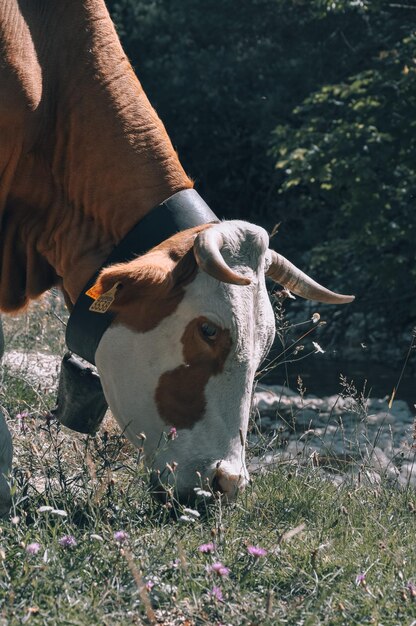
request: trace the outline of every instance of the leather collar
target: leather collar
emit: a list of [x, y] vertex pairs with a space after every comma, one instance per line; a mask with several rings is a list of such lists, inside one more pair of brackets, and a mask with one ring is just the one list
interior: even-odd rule
[[86, 295], [86, 291], [95, 283], [101, 270], [105, 267], [115, 263], [128, 261], [148, 251], [177, 232], [196, 226], [219, 220], [205, 202], [194, 189], [186, 189], [175, 194], [150, 211], [121, 241], [114, 249], [104, 263], [91, 278], [84, 288], [76, 302], [68, 320], [66, 332], [66, 342], [69, 350], [95, 365], [95, 353], [102, 336], [114, 319], [114, 314], [110, 312], [102, 313], [94, 313], [89, 310], [92, 303], [91, 298]]

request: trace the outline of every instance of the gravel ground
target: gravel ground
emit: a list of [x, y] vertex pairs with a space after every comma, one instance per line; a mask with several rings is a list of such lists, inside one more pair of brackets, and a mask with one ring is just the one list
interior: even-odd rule
[[349, 472], [362, 472], [364, 477], [372, 482], [378, 482], [383, 474], [402, 485], [416, 486], [416, 425], [415, 412], [411, 411], [407, 403], [401, 400], [394, 400], [390, 409], [387, 399], [367, 398], [357, 395], [333, 395], [321, 398], [311, 395], [301, 395], [285, 386], [258, 386], [254, 395], [253, 404], [258, 431], [250, 436], [252, 445], [266, 433], [273, 432], [280, 447], [277, 451], [255, 460], [252, 465], [255, 469], [258, 465], [299, 458], [314, 459], [317, 464], [327, 465], [329, 460], [332, 467], [344, 467], [343, 474], [334, 473], [333, 479], [338, 481]]
[[[258, 385], [253, 400], [255, 427], [249, 436], [249, 446], [254, 447], [260, 442], [270, 441], [269, 452], [252, 460], [251, 471], [257, 471], [265, 465], [298, 459], [316, 463], [324, 468], [331, 466], [330, 478], [338, 482], [352, 472], [361, 472], [364, 479], [377, 483], [383, 474], [404, 486], [409, 485], [416, 486], [416, 423], [415, 412], [402, 400], [394, 401], [390, 409], [386, 399], [367, 398], [357, 395], [334, 395], [319, 398], [312, 395], [303, 395], [286, 387], [275, 385], [270, 386]], [[34, 384], [41, 384], [43, 388], [56, 389], [61, 359], [54, 355], [37, 352], [13, 351], [6, 352], [3, 363], [15, 374]], [[323, 469], [324, 474], [328, 474], [328, 469]]]

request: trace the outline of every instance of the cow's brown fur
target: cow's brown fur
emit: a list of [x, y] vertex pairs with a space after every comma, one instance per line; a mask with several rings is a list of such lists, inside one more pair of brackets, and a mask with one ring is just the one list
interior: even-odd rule
[[66, 3], [47, 0], [1, 0], [0, 7], [0, 210], [0, 310], [16, 311], [51, 286], [61, 283], [73, 303], [88, 279], [102, 263], [112, 248], [152, 207], [179, 190], [193, 186], [184, 172], [163, 126], [147, 99], [121, 47], [103, 0], [72, 0]]
[[222, 372], [227, 357], [230, 351], [232, 342], [229, 330], [218, 328], [215, 340], [204, 339], [201, 330], [201, 326], [207, 319], [200, 317], [191, 321], [187, 326], [182, 337], [184, 363], [173, 370], [164, 373], [160, 378], [155, 394], [155, 399], [159, 414], [165, 422], [178, 428], [191, 428], [203, 417], [206, 405], [205, 388], [210, 378]]

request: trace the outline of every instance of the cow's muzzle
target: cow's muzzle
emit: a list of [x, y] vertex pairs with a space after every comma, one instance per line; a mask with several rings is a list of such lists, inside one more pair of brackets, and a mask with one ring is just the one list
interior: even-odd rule
[[[220, 461], [212, 465], [210, 470], [203, 473], [198, 471], [194, 472], [195, 480], [187, 483], [185, 487], [183, 483], [183, 478], [179, 469], [176, 476], [170, 475], [168, 481], [163, 480], [163, 476], [158, 471], [153, 471], [151, 475], [151, 492], [158, 500], [164, 503], [169, 501], [189, 504], [193, 504], [197, 498], [201, 487], [205, 491], [210, 491], [212, 496], [220, 497], [227, 502], [232, 502], [244, 490], [248, 483], [249, 479], [246, 471], [238, 473], [232, 465], [224, 461]], [[201, 475], [206, 477], [201, 479]]]

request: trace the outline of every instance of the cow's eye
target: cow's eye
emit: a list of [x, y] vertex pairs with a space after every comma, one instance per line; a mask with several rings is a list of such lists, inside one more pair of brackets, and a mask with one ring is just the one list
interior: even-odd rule
[[211, 340], [211, 341], [215, 339], [217, 335], [218, 331], [217, 327], [212, 324], [208, 322], [203, 322], [200, 327], [201, 333], [204, 338], [204, 339]]

